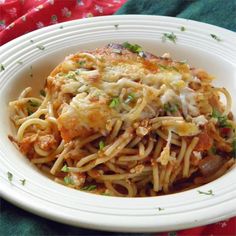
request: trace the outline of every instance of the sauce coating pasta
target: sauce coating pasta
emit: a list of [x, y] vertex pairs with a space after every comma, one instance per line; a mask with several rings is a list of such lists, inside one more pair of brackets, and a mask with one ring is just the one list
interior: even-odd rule
[[[22, 92], [17, 100], [10, 102], [11, 114], [11, 119], [17, 130], [17, 136], [10, 138], [28, 158], [34, 164], [51, 178], [57, 182], [79, 190], [105, 195], [125, 197], [134, 197], [157, 196], [196, 187], [214, 180], [222, 175], [234, 165], [236, 152], [235, 124], [231, 110], [231, 96], [225, 88], [216, 88], [211, 83], [214, 78], [203, 70], [192, 68], [186, 63], [172, 60], [168, 54], [158, 57], [143, 51], [140, 46], [124, 43], [123, 45], [115, 44], [89, 51], [78, 52], [65, 58], [63, 62], [55, 68], [47, 78], [45, 87], [37, 98], [31, 96], [31, 87], [27, 88]], [[220, 94], [225, 96], [226, 104], [220, 102]]]

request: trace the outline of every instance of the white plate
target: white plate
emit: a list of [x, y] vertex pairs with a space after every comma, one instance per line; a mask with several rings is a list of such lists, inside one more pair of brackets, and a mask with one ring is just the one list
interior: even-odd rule
[[[43, 84], [48, 74], [66, 55], [81, 49], [93, 49], [111, 42], [122, 42], [127, 41], [140, 44], [146, 50], [158, 55], [168, 52], [177, 60], [186, 60], [192, 65], [203, 68], [218, 77], [216, 83], [227, 88], [232, 94], [234, 103], [233, 110], [236, 115], [236, 36], [233, 32], [210, 25], [183, 19], [155, 16], [128, 15], [122, 16], [99, 17], [68, 22], [38, 30], [14, 40], [0, 48], [0, 61], [6, 69], [0, 73], [0, 105], [1, 109], [0, 124], [0, 155], [1, 195], [12, 203], [36, 214], [61, 222], [77, 226], [103, 230], [139, 232], [154, 232], [175, 230], [213, 223], [236, 215], [236, 172], [235, 168], [222, 177], [197, 189], [166, 196], [143, 198], [120, 198], [95, 195], [74, 190], [55, 183], [42, 175], [16, 149], [8, 139], [7, 135], [13, 132], [9, 119], [8, 102], [14, 99], [24, 87], [31, 85], [36, 89]], [[162, 34], [172, 32], [177, 36], [176, 44], [170, 41], [162, 42]], [[200, 195], [197, 190], [205, 191], [212, 190], [215, 196]], [[7, 171], [13, 173], [13, 181], [10, 183], [7, 177]], [[218, 42], [209, 35], [212, 34], [217, 35], [222, 41]], [[25, 187], [21, 185], [20, 179], [26, 179]], [[45, 49], [41, 50], [36, 46], [43, 45]], [[181, 25], [185, 27], [185, 32], [180, 30]], [[159, 212], [158, 208], [164, 208]]]

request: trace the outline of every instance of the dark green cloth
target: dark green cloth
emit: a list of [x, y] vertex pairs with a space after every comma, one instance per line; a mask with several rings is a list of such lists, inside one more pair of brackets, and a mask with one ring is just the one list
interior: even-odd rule
[[[100, 231], [91, 230], [74, 227], [54, 222], [32, 214], [25, 211], [19, 208], [14, 206], [1, 198], [0, 205], [1, 203], [0, 214], [0, 235], [3, 236], [78, 236], [76, 235], [83, 236], [92, 235], [101, 236], [130, 236], [134, 234], [128, 233], [115, 233]], [[138, 236], [151, 236], [151, 234], [135, 234]]]
[[169, 16], [190, 19], [207, 23], [219, 26], [236, 32], [236, 0], [128, 0], [115, 14], [137, 14], [156, 15]]
[[[236, 31], [236, 0], [200, 0], [196, 1], [186, 0], [130, 0], [115, 14], [145, 14], [160, 15], [173, 16], [201, 21], [223, 27], [231, 30]], [[132, 234], [110, 233], [102, 232], [83, 229], [69, 226], [41, 218], [16, 207], [1, 199], [0, 226], [0, 235], [5, 236], [18, 236], [57, 235], [112, 235], [116, 236], [121, 235], [130, 235]], [[142, 234], [146, 236], [151, 234]]]

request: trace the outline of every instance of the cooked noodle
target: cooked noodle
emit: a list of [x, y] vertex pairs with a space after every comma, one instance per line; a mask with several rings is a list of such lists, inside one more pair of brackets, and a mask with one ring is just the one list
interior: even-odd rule
[[[10, 102], [11, 114], [11, 119], [17, 130], [16, 138], [10, 137], [18, 146], [21, 152], [27, 156], [29, 160], [57, 182], [76, 189], [100, 194], [124, 197], [140, 197], [161, 195], [176, 192], [210, 182], [221, 176], [234, 165], [236, 149], [235, 129], [236, 125], [230, 112], [232, 102], [229, 92], [224, 88], [214, 88], [211, 83], [213, 78], [203, 70], [193, 69], [188, 64], [174, 61], [168, 58], [156, 57], [148, 53], [139, 54], [132, 47], [127, 49], [119, 45], [110, 45], [104, 48], [68, 56], [60, 65], [56, 67], [47, 79], [46, 87], [38, 98], [31, 96], [32, 88], [28, 87], [20, 95], [16, 101]], [[222, 104], [220, 97], [223, 93], [227, 104]], [[215, 164], [214, 158], [218, 159], [219, 165]]]

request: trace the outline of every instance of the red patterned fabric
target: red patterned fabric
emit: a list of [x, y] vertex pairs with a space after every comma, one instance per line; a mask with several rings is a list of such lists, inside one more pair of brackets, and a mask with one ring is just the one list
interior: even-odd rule
[[65, 0], [0, 0], [0, 45], [2, 45], [9, 41], [26, 33], [42, 27], [54, 24], [61, 22], [93, 16], [110, 15], [117, 11], [126, 0]]
[[[126, 0], [65, 0], [67, 1], [61, 0], [0, 0], [0, 46], [15, 38], [26, 33], [43, 27], [61, 22], [88, 17], [106, 15], [111, 15], [123, 5]], [[214, 224], [181, 231], [157, 234], [159, 236], [176, 236], [174, 235], [183, 236], [231, 236], [236, 235], [236, 216], [228, 221], [224, 221]]]
[[213, 224], [195, 228], [183, 230], [175, 232], [168, 232], [155, 235], [158, 236], [235, 236], [236, 234], [236, 217], [223, 221]]

